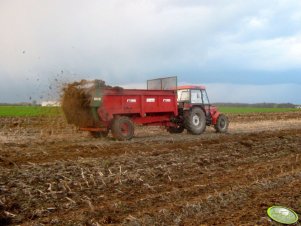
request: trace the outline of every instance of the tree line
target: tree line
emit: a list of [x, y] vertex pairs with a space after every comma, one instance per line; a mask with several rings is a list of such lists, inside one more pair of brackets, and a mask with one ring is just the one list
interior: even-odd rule
[[289, 103], [256, 103], [252, 104], [246, 103], [214, 103], [214, 105], [225, 107], [248, 107], [265, 108], [295, 108], [296, 106], [295, 104]]

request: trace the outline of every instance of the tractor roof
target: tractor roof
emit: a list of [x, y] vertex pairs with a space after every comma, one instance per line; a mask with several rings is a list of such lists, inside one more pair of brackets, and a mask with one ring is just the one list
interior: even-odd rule
[[177, 88], [178, 90], [187, 89], [206, 89], [206, 87], [202, 85], [186, 85], [182, 86], [178, 86]]

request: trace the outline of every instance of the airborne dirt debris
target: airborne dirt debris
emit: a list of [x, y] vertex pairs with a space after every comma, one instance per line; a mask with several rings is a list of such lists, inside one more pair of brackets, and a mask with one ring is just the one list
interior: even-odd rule
[[266, 210], [270, 205], [286, 205], [301, 214], [301, 112], [291, 113], [236, 115], [230, 115], [231, 127], [228, 134], [219, 134], [209, 127], [202, 136], [193, 136], [189, 134], [170, 134], [158, 127], [138, 127], [136, 137], [130, 141], [114, 141], [111, 136], [105, 139], [92, 139], [87, 133], [79, 132], [71, 125], [67, 125], [63, 117], [0, 118], [0, 225], [18, 224], [25, 225], [102, 225], [106, 224], [117, 225], [278, 225], [267, 217]]
[[90, 80], [92, 81], [84, 80], [80, 80], [82, 81], [70, 83], [65, 85], [63, 89], [62, 104], [62, 108], [68, 123], [80, 127], [91, 127], [95, 126], [96, 121], [94, 123], [90, 105], [91, 97], [95, 92], [97, 88], [100, 94], [101, 94], [104, 89], [123, 89], [120, 87], [114, 87], [106, 85], [105, 81], [101, 80]]
[[98, 81], [93, 81], [81, 80], [81, 81], [68, 84], [63, 88], [63, 94], [61, 104], [62, 102], [62, 108], [65, 115], [66, 119], [69, 124], [73, 124], [80, 127], [89, 127], [94, 125], [90, 104], [91, 99], [91, 95], [95, 92], [95, 83], [98, 82], [102, 88], [106, 88], [105, 82], [100, 80]]

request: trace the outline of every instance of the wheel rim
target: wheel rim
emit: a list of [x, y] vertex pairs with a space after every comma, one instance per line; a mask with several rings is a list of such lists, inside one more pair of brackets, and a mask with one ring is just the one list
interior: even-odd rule
[[192, 119], [192, 121], [193, 125], [198, 126], [200, 123], [200, 119], [198, 115], [194, 115]]
[[221, 119], [220, 122], [220, 126], [223, 130], [226, 126], [226, 122], [225, 119]]

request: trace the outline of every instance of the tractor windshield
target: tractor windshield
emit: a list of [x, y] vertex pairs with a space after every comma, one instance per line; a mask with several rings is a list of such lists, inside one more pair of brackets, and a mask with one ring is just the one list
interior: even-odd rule
[[210, 105], [209, 99], [207, 93], [205, 89], [203, 89], [201, 90], [202, 94], [203, 103], [206, 105]]
[[178, 90], [178, 102], [190, 101], [190, 90], [186, 89], [188, 90]]

